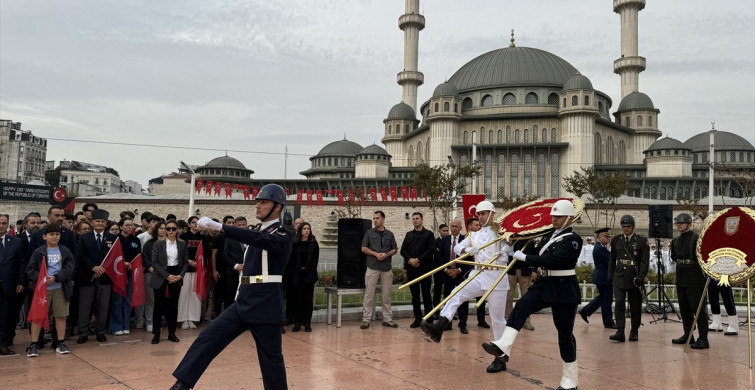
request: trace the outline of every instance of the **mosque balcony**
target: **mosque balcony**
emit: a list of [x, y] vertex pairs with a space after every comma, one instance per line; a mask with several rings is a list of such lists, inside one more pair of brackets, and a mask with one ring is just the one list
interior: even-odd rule
[[619, 12], [622, 8], [627, 7], [634, 6], [638, 11], [644, 9], [646, 1], [644, 0], [614, 0], [613, 3], [614, 8], [614, 12]]
[[425, 19], [423, 15], [417, 14], [405, 14], [399, 17], [399, 26], [400, 30], [404, 30], [408, 27], [416, 27], [422, 30], [425, 26]]
[[399, 85], [410, 84], [422, 85], [424, 82], [424, 77], [423, 73], [415, 71], [402, 71], [397, 74], [397, 81]]
[[629, 57], [623, 57], [618, 59], [614, 61], [614, 73], [620, 73], [627, 69], [635, 69], [639, 71], [642, 71], [646, 69], [646, 58], [639, 56], [631, 56]]

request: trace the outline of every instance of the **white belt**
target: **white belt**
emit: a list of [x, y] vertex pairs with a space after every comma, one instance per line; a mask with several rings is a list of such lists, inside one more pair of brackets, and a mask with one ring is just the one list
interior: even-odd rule
[[282, 275], [257, 275], [255, 276], [241, 276], [240, 285], [248, 285], [262, 283], [282, 283]]
[[569, 269], [571, 270], [542, 270], [542, 276], [567, 276], [576, 275], [576, 273], [574, 269]]

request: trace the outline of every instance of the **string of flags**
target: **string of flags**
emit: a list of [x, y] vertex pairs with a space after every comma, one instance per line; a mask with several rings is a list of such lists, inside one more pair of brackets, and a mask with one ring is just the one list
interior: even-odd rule
[[[286, 195], [296, 194], [296, 204], [302, 204], [306, 202], [306, 206], [323, 205], [325, 197], [335, 197], [340, 205], [344, 205], [347, 200], [351, 203], [370, 201], [377, 202], [420, 201], [420, 194], [421, 190], [413, 186], [393, 186], [395, 187], [355, 188], [332, 190], [295, 189], [284, 188]], [[256, 198], [260, 187], [228, 183], [216, 182], [209, 180], [205, 181], [201, 178], [196, 180], [195, 192], [201, 194], [203, 190], [205, 195], [220, 197], [222, 191], [226, 198], [232, 198], [233, 190], [242, 191], [245, 200], [252, 200]], [[427, 201], [426, 194], [422, 200]]]

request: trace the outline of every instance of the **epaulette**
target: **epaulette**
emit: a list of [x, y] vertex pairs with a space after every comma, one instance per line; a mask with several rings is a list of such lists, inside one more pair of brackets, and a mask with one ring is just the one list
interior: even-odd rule
[[275, 231], [277, 234], [285, 236], [288, 235], [288, 229], [287, 231], [283, 225], [280, 225], [276, 231]]

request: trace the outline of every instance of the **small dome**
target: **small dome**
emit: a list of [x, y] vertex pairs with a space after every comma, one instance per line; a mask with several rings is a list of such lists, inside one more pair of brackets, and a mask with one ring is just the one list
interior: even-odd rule
[[226, 156], [222, 156], [211, 160], [201, 168], [228, 168], [243, 169], [247, 169], [240, 161], [232, 157]]
[[[716, 131], [714, 138], [715, 150], [740, 151], [755, 151], [755, 147], [752, 144], [742, 137], [734, 133], [723, 131]], [[707, 152], [710, 148], [710, 143], [709, 132], [705, 132], [696, 135], [684, 142], [685, 147], [690, 149], [694, 152]]]
[[344, 139], [342, 140], [336, 141], [329, 144], [322, 148], [316, 156], [354, 156], [364, 148], [362, 146], [354, 142]]
[[366, 147], [356, 154], [359, 155], [389, 155], [389, 153], [383, 148], [375, 144], [373, 144]]
[[442, 83], [436, 87], [434, 91], [432, 96], [433, 98], [438, 97], [455, 97], [459, 95], [459, 92], [455, 85], [447, 81]]
[[676, 139], [669, 137], [665, 137], [653, 143], [645, 152], [648, 152], [658, 150], [689, 150], [689, 148], [685, 146], [682, 142]]
[[563, 91], [573, 90], [578, 89], [593, 89], [593, 86], [590, 80], [585, 76], [578, 73], [573, 76], [567, 80], [563, 87]]
[[617, 111], [619, 112], [633, 110], [654, 110], [655, 108], [652, 101], [646, 94], [639, 92], [633, 92], [628, 95], [622, 99], [618, 107]]
[[408, 105], [403, 102], [400, 102], [391, 108], [386, 119], [387, 120], [401, 119], [406, 120], [416, 120], [416, 115], [413, 109]]

